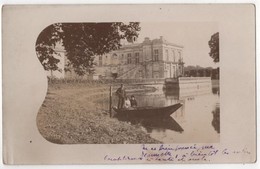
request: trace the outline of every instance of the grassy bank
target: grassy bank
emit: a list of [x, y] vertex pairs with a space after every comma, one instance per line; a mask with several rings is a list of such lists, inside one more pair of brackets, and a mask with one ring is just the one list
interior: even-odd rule
[[114, 118], [110, 118], [107, 111], [102, 111], [94, 101], [99, 98], [97, 96], [105, 92], [107, 92], [108, 86], [102, 83], [93, 85], [89, 83], [78, 83], [72, 82], [68, 83], [60, 82], [55, 83], [50, 83], [49, 86], [47, 95], [43, 104], [41, 107], [37, 116], [37, 126], [42, 136], [47, 140], [54, 143], [63, 144], [95, 144], [93, 143], [104, 144], [112, 143], [121, 144], [131, 144], [154, 143], [158, 143], [160, 142], [150, 137], [149, 135], [142, 131], [138, 125], [132, 125], [126, 122], [119, 121]]

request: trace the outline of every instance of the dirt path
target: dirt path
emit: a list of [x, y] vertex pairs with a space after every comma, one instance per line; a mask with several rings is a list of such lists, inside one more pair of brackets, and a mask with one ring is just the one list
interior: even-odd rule
[[80, 144], [84, 143], [91, 144], [96, 143], [101, 144], [116, 143], [121, 144], [128, 143], [132, 144], [151, 143], [159, 143], [159, 141], [153, 139], [147, 134], [142, 131], [139, 126], [133, 126], [125, 122], [118, 121], [117, 119], [109, 118], [108, 112], [99, 110], [97, 106], [94, 102], [96, 100], [105, 93], [108, 93], [108, 87], [104, 86], [94, 87], [96, 88], [80, 86], [78, 87], [52, 88], [50, 87], [45, 100], [39, 111], [37, 118], [37, 125], [39, 130], [43, 137], [51, 142], [61, 144]]

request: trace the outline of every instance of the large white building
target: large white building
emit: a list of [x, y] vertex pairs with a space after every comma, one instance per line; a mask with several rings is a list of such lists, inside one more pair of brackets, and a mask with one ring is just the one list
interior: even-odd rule
[[[183, 69], [184, 65], [183, 58], [183, 46], [168, 42], [162, 36], [158, 39], [151, 40], [146, 37], [142, 43], [136, 43], [125, 45], [123, 45], [120, 49], [101, 56], [95, 56], [94, 62], [95, 66], [95, 71], [94, 75], [84, 76], [84, 78], [104, 78], [133, 79], [137, 79], [170, 78], [174, 78], [185, 75]], [[54, 76], [58, 78], [73, 78], [77, 76], [73, 70], [65, 72], [66, 62], [65, 52], [59, 45], [56, 51], [61, 55], [56, 58], [60, 58], [59, 68], [63, 71], [59, 72], [57, 71], [51, 72], [49, 70], [48, 75]]]
[[183, 59], [183, 46], [175, 44], [168, 42], [162, 37], [158, 39], [149, 40], [149, 38], [145, 38], [143, 42], [134, 44], [124, 45], [118, 50], [109, 53], [104, 55], [95, 57], [96, 69], [96, 74], [104, 78], [108, 78], [112, 77], [122, 79], [129, 79], [152, 78], [175, 78], [184, 74], [183, 68], [184, 64]]

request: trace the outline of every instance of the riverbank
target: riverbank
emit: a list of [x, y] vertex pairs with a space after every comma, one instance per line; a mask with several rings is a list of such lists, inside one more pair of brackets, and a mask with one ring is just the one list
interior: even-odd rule
[[[48, 141], [59, 144], [126, 144], [159, 143], [160, 142], [152, 138], [142, 130], [139, 125], [132, 125], [126, 122], [119, 121], [114, 118], [110, 118], [108, 112], [100, 109], [99, 105], [96, 102], [100, 95], [108, 92], [108, 85], [102, 84], [96, 84], [96, 85], [85, 83], [50, 83], [45, 100], [40, 109], [37, 116], [37, 125], [40, 133]], [[146, 88], [143, 86], [139, 86], [137, 90], [153, 90], [150, 88]], [[128, 85], [128, 90], [133, 90], [134, 86]]]

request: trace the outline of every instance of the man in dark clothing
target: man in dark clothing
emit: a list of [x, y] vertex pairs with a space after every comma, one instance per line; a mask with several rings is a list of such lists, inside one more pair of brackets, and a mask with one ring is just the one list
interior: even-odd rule
[[131, 106], [132, 107], [137, 107], [137, 102], [134, 96], [132, 95], [130, 100]]
[[121, 84], [121, 87], [117, 89], [116, 93], [118, 97], [118, 109], [122, 109], [125, 101], [126, 95], [125, 88], [124, 90], [124, 86], [125, 85]]

